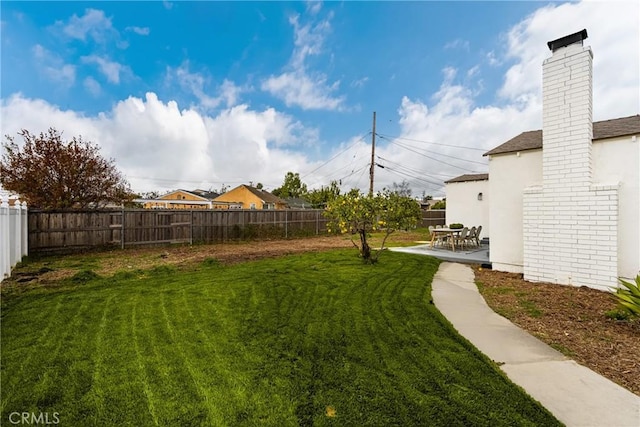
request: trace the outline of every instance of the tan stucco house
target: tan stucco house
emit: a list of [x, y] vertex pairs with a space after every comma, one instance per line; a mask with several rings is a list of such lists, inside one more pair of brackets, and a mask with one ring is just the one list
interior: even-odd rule
[[264, 190], [247, 185], [241, 185], [217, 197], [212, 200], [213, 208], [217, 209], [286, 209], [287, 205], [286, 201]]

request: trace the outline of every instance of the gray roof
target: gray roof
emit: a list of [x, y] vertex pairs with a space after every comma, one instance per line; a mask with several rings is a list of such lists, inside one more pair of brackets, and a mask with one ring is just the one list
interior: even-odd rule
[[291, 198], [286, 198], [285, 201], [289, 207], [294, 208], [311, 208], [312, 204], [307, 200], [303, 198], [297, 198], [289, 197]]
[[207, 199], [212, 200], [219, 196], [221, 194], [212, 191], [196, 189], [196, 190], [187, 191], [187, 192], [203, 197]]
[[[593, 123], [593, 141], [636, 134], [640, 134], [640, 115], [636, 115], [627, 117], [596, 122]], [[542, 148], [543, 140], [542, 130], [529, 131], [524, 132], [484, 154], [484, 156], [508, 153]]]
[[464, 182], [477, 181], [482, 181], [487, 180], [489, 179], [489, 175], [488, 173], [485, 173], [481, 174], [466, 174], [453, 178], [449, 180], [445, 181], [445, 184], [452, 183]]
[[265, 190], [260, 189], [247, 185], [242, 185], [252, 193], [263, 201], [263, 202], [268, 203], [286, 204], [286, 201], [270, 193]]

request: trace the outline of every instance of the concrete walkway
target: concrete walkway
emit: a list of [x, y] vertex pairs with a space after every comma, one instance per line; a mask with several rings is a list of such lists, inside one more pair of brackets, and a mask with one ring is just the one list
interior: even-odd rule
[[576, 363], [524, 331], [490, 309], [476, 288], [472, 268], [461, 264], [444, 262], [434, 277], [432, 296], [435, 305], [460, 333], [482, 352], [497, 363], [510, 379], [537, 400], [567, 426], [620, 427], [640, 427], [640, 397], [587, 368]]

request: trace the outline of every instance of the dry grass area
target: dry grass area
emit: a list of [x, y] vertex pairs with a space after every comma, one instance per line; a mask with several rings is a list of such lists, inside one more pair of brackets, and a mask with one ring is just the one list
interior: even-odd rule
[[[4, 282], [3, 287], [18, 280], [29, 282], [30, 286], [45, 283], [50, 283], [73, 276], [80, 269], [89, 269], [101, 276], [110, 276], [117, 272], [132, 269], [147, 269], [162, 265], [178, 267], [191, 265], [212, 258], [224, 263], [233, 263], [296, 253], [353, 247], [356, 252], [350, 236], [319, 236], [306, 238], [280, 240], [246, 241], [206, 245], [185, 245], [145, 247], [96, 251], [64, 256], [43, 257], [31, 260], [26, 267], [19, 267], [14, 270], [12, 279]], [[415, 240], [424, 239], [426, 231], [419, 230], [410, 232], [395, 232], [385, 245], [399, 246], [415, 244]], [[370, 238], [370, 245], [374, 248], [379, 248], [382, 242], [382, 233], [377, 233]]]
[[634, 322], [615, 320], [607, 316], [607, 312], [616, 308], [616, 302], [611, 294], [585, 287], [574, 287], [543, 283], [533, 283], [523, 280], [522, 275], [475, 268], [475, 275], [480, 291], [491, 308], [522, 328], [581, 364], [621, 385], [640, 396], [640, 321]]

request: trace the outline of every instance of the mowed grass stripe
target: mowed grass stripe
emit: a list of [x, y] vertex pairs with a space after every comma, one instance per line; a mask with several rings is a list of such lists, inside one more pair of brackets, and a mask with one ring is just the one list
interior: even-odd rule
[[[11, 376], [8, 381], [3, 378], [2, 387], [8, 394], [16, 393], [16, 386], [24, 387], [19, 383], [26, 368], [28, 372], [31, 361], [38, 354], [37, 350], [42, 348], [49, 336], [53, 324], [58, 321], [58, 314], [63, 304], [59, 300], [57, 304], [50, 304], [38, 311], [19, 304], [12, 311], [22, 313], [23, 317], [17, 319], [18, 325], [15, 329], [9, 330], [6, 334], [2, 330], [3, 348], [2, 355], [7, 357], [0, 359], [3, 372], [10, 368], [15, 375]], [[31, 331], [26, 335], [20, 335], [21, 346], [11, 346], [18, 341], [11, 332], [25, 330], [21, 326], [28, 327], [33, 323], [44, 326], [40, 329]], [[0, 403], [0, 412], [4, 411], [7, 401], [3, 399]], [[3, 304], [3, 322], [4, 314], [10, 309]]]
[[140, 350], [139, 340], [138, 336], [139, 324], [136, 317], [138, 305], [139, 303], [138, 298], [135, 298], [131, 315], [131, 329], [132, 339], [136, 355], [136, 360], [139, 373], [143, 387], [146, 400], [148, 407], [148, 411], [152, 418], [154, 425], [160, 425], [156, 414], [153, 394], [151, 390], [147, 374], [144, 360]]
[[[188, 327], [175, 331], [174, 320], [178, 324], [185, 318], [184, 314], [188, 313], [188, 304], [178, 300], [174, 292], [170, 294], [171, 299], [169, 301], [166, 293], [160, 293], [160, 305], [162, 314], [171, 343], [171, 347], [175, 349], [176, 355], [180, 360], [181, 364], [188, 374], [189, 382], [195, 386], [195, 390], [198, 395], [199, 406], [203, 407], [207, 412], [206, 417], [206, 421], [209, 425], [215, 420], [220, 418], [222, 414], [216, 406], [217, 401], [212, 400], [209, 392], [211, 389], [203, 385], [206, 381], [202, 372], [195, 367], [191, 360], [199, 361], [206, 360], [206, 353], [197, 354], [194, 352], [188, 352], [185, 348], [190, 346], [193, 341], [190, 333], [195, 325], [187, 323]], [[168, 304], [171, 312], [169, 315], [167, 308]]]
[[[499, 369], [461, 338], [430, 302], [430, 283], [439, 263], [430, 258], [385, 252], [377, 265], [365, 265], [349, 250], [299, 255], [226, 266], [210, 262], [185, 270], [165, 268], [123, 273], [77, 286], [61, 284], [44, 298], [35, 291], [12, 295], [3, 314], [2, 381], [16, 384], [17, 393], [1, 392], [5, 407], [1, 421], [7, 420], [7, 411], [48, 410], [59, 412], [63, 425], [101, 425], [279, 425], [554, 425], [558, 421], [506, 379]], [[65, 379], [61, 394], [50, 381], [40, 385], [42, 394], [56, 397], [45, 404], [31, 395], [32, 378], [43, 375]], [[15, 356], [27, 352], [24, 347], [40, 338], [44, 350], [60, 349], [53, 359], [34, 355], [22, 369]], [[53, 313], [55, 320], [35, 315], [25, 320], [16, 308]], [[45, 338], [39, 332], [49, 324], [51, 333]], [[57, 347], [63, 337], [67, 341], [64, 347]], [[4, 346], [7, 335], [12, 341]]]
[[[176, 341], [164, 315], [163, 300], [166, 296], [162, 288], [151, 291], [139, 288], [142, 297], [137, 306], [135, 331], [139, 333], [138, 338], [139, 349], [145, 369], [146, 386], [149, 391], [147, 397], [152, 397], [152, 401], [147, 403], [147, 407], [153, 406], [159, 425], [171, 425], [182, 424], [205, 425], [207, 420], [207, 412], [204, 399], [192, 377], [191, 373], [185, 363], [184, 356], [176, 345]], [[176, 289], [168, 292], [172, 295], [178, 293]]]
[[[103, 392], [104, 390], [102, 382], [105, 375], [105, 369], [103, 365], [104, 345], [103, 341], [107, 333], [107, 325], [109, 317], [109, 310], [112, 308], [111, 303], [117, 295], [114, 293], [108, 297], [102, 306], [102, 314], [95, 338], [95, 345], [93, 353], [93, 358], [94, 362], [92, 375], [91, 388], [91, 394], [93, 402], [93, 414], [91, 415], [97, 419], [101, 419], [104, 414], [105, 408]], [[101, 307], [97, 306], [96, 311]]]

